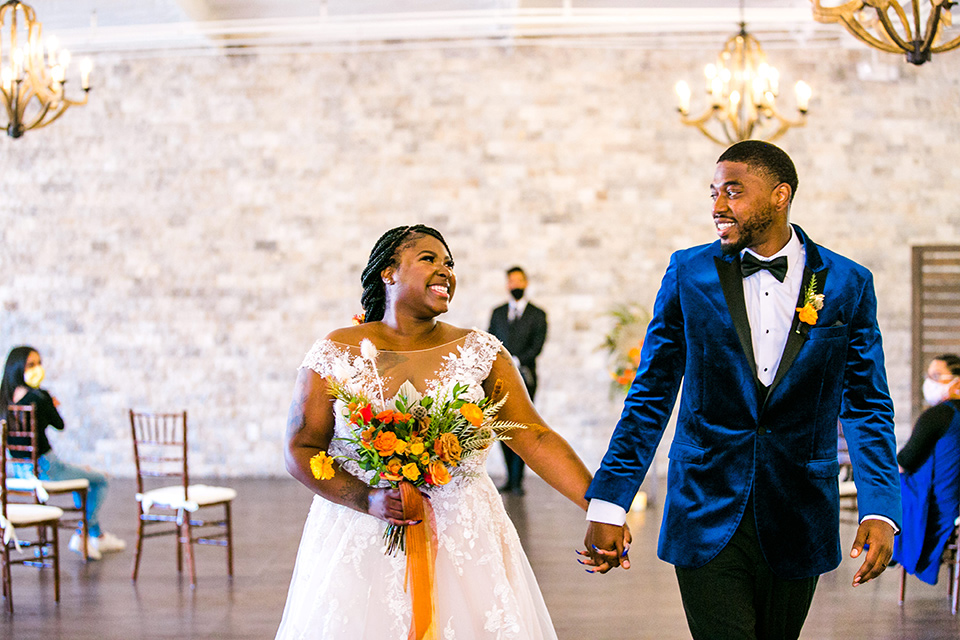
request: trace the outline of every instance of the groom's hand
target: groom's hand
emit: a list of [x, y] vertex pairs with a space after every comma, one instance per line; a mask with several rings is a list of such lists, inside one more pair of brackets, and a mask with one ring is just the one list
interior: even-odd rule
[[586, 551], [577, 553], [588, 558], [579, 562], [588, 566], [587, 570], [593, 573], [605, 573], [614, 567], [621, 566], [625, 569], [629, 568], [630, 564], [628, 555], [629, 545], [632, 540], [631, 534], [628, 527], [590, 521], [584, 541]]
[[892, 555], [894, 536], [894, 529], [889, 523], [875, 519], [865, 519], [859, 526], [856, 538], [850, 554], [853, 558], [859, 557], [866, 546], [867, 550], [865, 561], [856, 573], [853, 580], [854, 587], [867, 582], [881, 574], [889, 563]]

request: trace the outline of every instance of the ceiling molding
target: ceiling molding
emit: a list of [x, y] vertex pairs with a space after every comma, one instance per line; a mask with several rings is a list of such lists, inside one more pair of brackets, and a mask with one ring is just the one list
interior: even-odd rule
[[[644, 49], [697, 49], [718, 47], [737, 30], [741, 12], [734, 8], [666, 9], [522, 9], [502, 10], [432, 11], [342, 16], [181, 21], [156, 24], [101, 26], [57, 30], [58, 39], [75, 53], [95, 54], [121, 52], [156, 56], [198, 53], [236, 55], [270, 51], [355, 50], [359, 48], [402, 48], [430, 46], [500, 46], [507, 44], [530, 46], [604, 46]], [[837, 25], [816, 24], [809, 9], [787, 8], [750, 9], [747, 27], [767, 48], [856, 48], [860, 46]], [[198, 0], [188, 13], [204, 15], [204, 3]]]

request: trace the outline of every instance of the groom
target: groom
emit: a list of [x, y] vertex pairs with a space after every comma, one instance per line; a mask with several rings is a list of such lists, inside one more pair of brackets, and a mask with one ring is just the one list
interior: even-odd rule
[[866, 558], [852, 580], [854, 587], [880, 575], [889, 561], [901, 514], [892, 407], [887, 386], [872, 277], [867, 269], [814, 243], [787, 215], [799, 182], [790, 156], [772, 144], [751, 140], [735, 144], [720, 156], [710, 189], [718, 242], [674, 253], [662, 282], [642, 351], [642, 360], [606, 455], [586, 495], [590, 502], [585, 543], [590, 563], [603, 572], [616, 565], [630, 566], [622, 543], [625, 514], [653, 458], [683, 381], [678, 421], [669, 456], [668, 485], [658, 555], [675, 566], [687, 622], [694, 638], [798, 638], [820, 574], [838, 567], [841, 559], [838, 500], [837, 422], [842, 422], [854, 466], [861, 520], [850, 556]]

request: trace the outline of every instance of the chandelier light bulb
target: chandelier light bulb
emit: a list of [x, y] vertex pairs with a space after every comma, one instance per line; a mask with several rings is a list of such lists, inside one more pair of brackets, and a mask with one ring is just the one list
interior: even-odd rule
[[809, 85], [802, 81], [798, 81], [795, 86], [795, 90], [798, 110], [803, 113], [807, 112], [812, 91]]
[[11, 91], [13, 74], [9, 67], [4, 67], [0, 73], [0, 82], [2, 82], [2, 87], [4, 92], [8, 93]]
[[88, 91], [90, 87], [89, 82], [89, 78], [93, 68], [93, 61], [89, 58], [84, 58], [80, 64], [81, 82], [81, 86], [84, 91]]
[[684, 81], [678, 81], [675, 87], [675, 90], [678, 96], [679, 100], [678, 108], [680, 112], [684, 114], [688, 113], [690, 104], [691, 90], [688, 84]]

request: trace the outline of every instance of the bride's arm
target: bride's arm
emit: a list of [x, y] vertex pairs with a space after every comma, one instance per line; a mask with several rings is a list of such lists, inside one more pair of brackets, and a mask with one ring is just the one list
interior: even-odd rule
[[315, 479], [310, 468], [310, 459], [320, 451], [327, 451], [333, 436], [335, 420], [333, 398], [328, 392], [325, 380], [314, 371], [303, 367], [298, 375], [288, 415], [284, 454], [286, 469], [295, 478], [314, 492], [328, 500], [374, 516], [393, 524], [415, 524], [403, 518], [399, 491], [394, 489], [375, 489], [338, 467], [333, 478], [325, 480]]
[[505, 443], [518, 454], [531, 469], [563, 495], [586, 510], [588, 503], [584, 496], [592, 477], [586, 467], [566, 440], [547, 426], [532, 404], [520, 374], [505, 350], [501, 350], [484, 385], [487, 394], [492, 393], [497, 380], [501, 381], [509, 397], [499, 413], [498, 420], [521, 423], [528, 426], [524, 429], [514, 429], [505, 434], [512, 438]]

